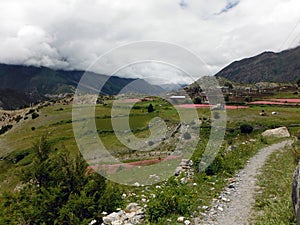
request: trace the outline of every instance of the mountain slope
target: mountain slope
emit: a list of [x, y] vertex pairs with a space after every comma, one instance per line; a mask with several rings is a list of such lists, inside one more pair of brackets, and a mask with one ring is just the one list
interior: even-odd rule
[[226, 67], [216, 74], [217, 77], [223, 77], [232, 81], [242, 83], [272, 82], [294, 82], [300, 78], [300, 46], [293, 49], [286, 50], [282, 52], [278, 53], [270, 52], [265, 52], [259, 55], [249, 58], [243, 59], [239, 61], [235, 61]]
[[[44, 67], [40, 67], [17, 65], [0, 64], [0, 107], [7, 109], [13, 109], [25, 105], [27, 105], [32, 102], [42, 100], [41, 96], [65, 93], [73, 93], [85, 71], [71, 71], [55, 70]], [[135, 92], [149, 94], [154, 94], [163, 92], [164, 90], [158, 86], [152, 85], [143, 80], [139, 79], [122, 78], [114, 76], [108, 78], [106, 75], [103, 75], [94, 73], [90, 73], [95, 81], [94, 86], [97, 90], [100, 86], [104, 86], [101, 91], [102, 94], [113, 95], [118, 94], [124, 87], [133, 82], [139, 85], [131, 85], [130, 92]], [[30, 96], [34, 96], [34, 98], [30, 98]]]

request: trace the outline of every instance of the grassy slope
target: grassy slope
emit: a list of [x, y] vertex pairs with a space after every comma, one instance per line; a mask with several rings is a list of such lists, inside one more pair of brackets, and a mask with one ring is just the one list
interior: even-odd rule
[[[16, 125], [8, 132], [4, 135], [0, 136], [0, 157], [11, 154], [12, 156], [21, 152], [26, 152], [30, 154], [16, 164], [6, 161], [0, 161], [0, 185], [1, 191], [9, 190], [13, 189], [18, 182], [16, 175], [19, 170], [31, 162], [31, 158], [30, 149], [33, 142], [43, 134], [48, 133], [50, 141], [53, 141], [55, 147], [59, 148], [63, 145], [74, 152], [78, 151], [73, 135], [71, 120], [71, 106], [59, 105], [44, 108], [39, 111], [40, 117], [34, 120], [30, 120], [23, 121]], [[199, 184], [196, 188], [194, 187], [190, 190], [192, 195], [198, 197], [191, 200], [192, 208], [196, 209], [199, 206], [208, 205], [212, 198], [218, 196], [218, 193], [226, 183], [225, 178], [230, 177], [235, 170], [241, 168], [248, 158], [252, 156], [257, 150], [265, 144], [265, 140], [261, 140], [251, 145], [243, 145], [243, 142], [253, 138], [259, 139], [259, 135], [262, 130], [259, 130], [250, 136], [240, 135], [236, 131], [232, 134], [228, 134], [224, 143], [223, 150], [227, 148], [230, 139], [230, 144], [236, 144], [239, 150], [225, 156], [228, 158], [223, 166], [231, 170], [217, 176], [207, 176], [203, 174], [198, 174], [193, 180]], [[227, 110], [228, 124], [228, 128], [235, 128], [244, 123], [249, 123], [266, 127], [270, 127], [282, 125], [286, 125], [298, 123], [300, 108], [266, 107], [255, 106], [248, 109], [232, 110]], [[145, 114], [148, 103], [140, 103], [138, 108], [132, 110], [131, 113], [135, 115], [130, 119], [130, 123], [133, 130], [136, 129], [145, 128], [150, 119], [156, 116], [161, 116], [165, 119], [169, 120], [171, 124], [177, 122], [178, 118], [175, 110], [170, 107], [163, 102], [155, 102], [154, 105], [156, 112], [151, 115]], [[104, 117], [110, 115], [110, 107], [97, 106], [96, 113], [97, 118], [96, 122], [99, 130], [111, 130], [110, 119]], [[112, 134], [100, 134], [103, 142], [116, 151], [126, 150], [126, 148], [116, 141], [116, 137]], [[207, 119], [211, 116], [209, 109], [198, 109], [199, 117]], [[199, 143], [198, 149], [194, 158], [200, 157], [204, 148], [203, 143]], [[148, 136], [148, 130], [143, 130], [137, 133], [138, 136]], [[259, 112], [263, 109], [268, 113], [268, 117], [260, 117]], [[276, 111], [280, 114], [275, 116], [270, 115], [272, 111]], [[294, 133], [298, 132], [299, 127], [290, 129]], [[163, 219], [161, 224], [165, 224], [165, 219]], [[36, 128], [34, 131], [31, 130], [32, 126]], [[175, 219], [177, 215], [175, 215], [171, 218]], [[214, 187], [214, 191], [210, 190]]]
[[293, 209], [291, 199], [291, 190], [292, 176], [294, 171], [296, 167], [294, 153], [292, 149], [284, 149], [284, 150], [273, 153], [267, 162], [262, 169], [262, 173], [258, 177], [259, 193], [256, 197], [256, 203], [254, 209], [255, 211], [252, 217], [253, 222], [258, 225], [269, 225], [296, 224], [295, 219], [293, 213]]

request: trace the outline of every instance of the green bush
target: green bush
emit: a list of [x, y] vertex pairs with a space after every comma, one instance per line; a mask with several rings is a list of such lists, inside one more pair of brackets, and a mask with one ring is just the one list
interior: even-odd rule
[[154, 108], [152, 104], [149, 104], [148, 109], [148, 113], [150, 113], [154, 111]]
[[161, 189], [155, 189], [154, 193], [155, 197], [151, 199], [148, 204], [146, 215], [150, 222], [157, 222], [160, 218], [173, 215], [187, 215], [190, 211], [190, 200], [192, 197], [191, 191], [187, 184], [182, 184], [173, 178], [171, 178], [166, 185], [163, 185]]
[[[20, 173], [20, 179], [24, 185], [20, 191], [8, 193], [2, 196], [0, 204], [1, 224], [88, 224], [93, 218], [100, 222], [102, 217], [101, 212], [106, 211], [110, 213], [118, 207], [124, 206], [121, 196], [121, 192], [119, 186], [106, 181], [105, 178], [94, 172], [87, 170], [87, 165], [80, 154], [72, 157], [67, 150], [57, 151], [53, 151], [50, 143], [46, 137], [42, 137], [40, 141], [34, 144], [32, 151], [34, 156], [33, 162], [25, 167]], [[21, 156], [24, 158], [22, 154], [18, 154], [17, 157]]]
[[248, 124], [244, 124], [240, 126], [240, 129], [241, 133], [245, 134], [249, 134], [252, 133], [253, 129], [253, 126], [252, 126]]
[[2, 126], [0, 130], [0, 135], [5, 133], [13, 127], [13, 125], [4, 125], [6, 126]]
[[32, 119], [35, 119], [39, 117], [39, 114], [35, 112], [33, 113], [32, 114]]

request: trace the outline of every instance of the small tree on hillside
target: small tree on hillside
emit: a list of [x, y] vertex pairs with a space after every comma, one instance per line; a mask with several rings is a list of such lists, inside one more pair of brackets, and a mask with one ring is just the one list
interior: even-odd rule
[[148, 113], [150, 113], [154, 111], [153, 105], [151, 103], [148, 107]]
[[202, 101], [201, 97], [198, 97], [198, 96], [194, 98], [194, 104], [201, 104], [202, 102]]
[[300, 87], [300, 79], [298, 79], [296, 83], [297, 83], [298, 87]]

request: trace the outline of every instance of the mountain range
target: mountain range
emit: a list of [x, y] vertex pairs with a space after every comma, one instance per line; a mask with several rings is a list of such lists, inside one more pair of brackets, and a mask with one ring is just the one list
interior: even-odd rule
[[[0, 64], [0, 107], [6, 109], [15, 109], [29, 104], [33, 102], [42, 100], [45, 96], [62, 94], [63, 93], [74, 93], [81, 78], [85, 71], [72, 71], [56, 70], [45, 67], [39, 67], [19, 65], [14, 65]], [[155, 94], [164, 92], [164, 89], [158, 86], [149, 84], [149, 83], [142, 79], [120, 78], [122, 77], [113, 76], [109, 77], [105, 75], [88, 72], [94, 80], [93, 85], [99, 87], [103, 85], [101, 92], [102, 94], [113, 95], [118, 94], [123, 88], [127, 86], [125, 92], [129, 92], [149, 94]]]
[[222, 77], [234, 82], [248, 84], [252, 83], [263, 82], [294, 82], [300, 79], [300, 46], [295, 48], [286, 50], [278, 53], [270, 52], [264, 52], [256, 56], [236, 61], [227, 66], [215, 75], [217, 77]]
[[[70, 71], [60, 70], [56, 70], [45, 67], [0, 64], [0, 108], [9, 109], [14, 109], [28, 105], [33, 102], [43, 100], [45, 96], [62, 94], [63, 93], [74, 93], [81, 78], [85, 71], [76, 70]], [[220, 80], [225, 79], [237, 83], [278, 82], [297, 82], [300, 78], [300, 46], [295, 48], [286, 50], [278, 53], [270, 52], [264, 52], [256, 56], [236, 61], [227, 66], [215, 75]], [[106, 75], [89, 72], [95, 81], [94, 87], [104, 86], [101, 91], [102, 94], [113, 95], [117, 94], [126, 86], [125, 92], [131, 92], [149, 94], [157, 94], [174, 89], [174, 86], [163, 86], [152, 85], [142, 79], [123, 78], [115, 76], [107, 77]]]

